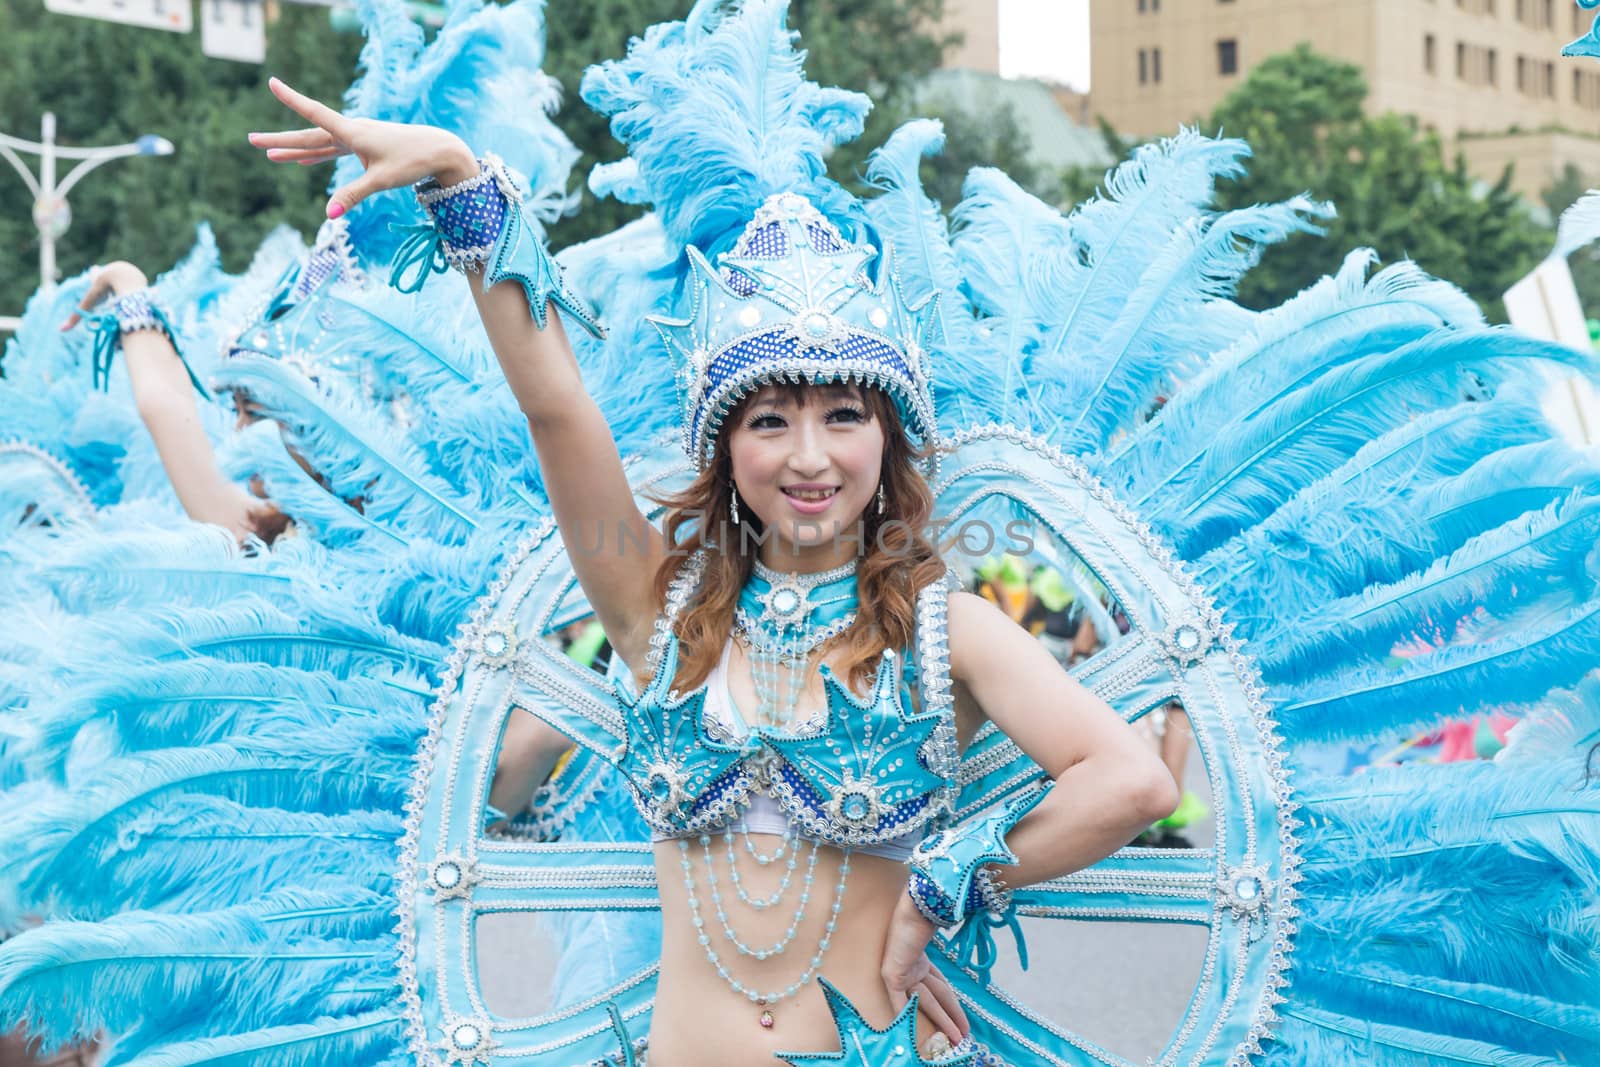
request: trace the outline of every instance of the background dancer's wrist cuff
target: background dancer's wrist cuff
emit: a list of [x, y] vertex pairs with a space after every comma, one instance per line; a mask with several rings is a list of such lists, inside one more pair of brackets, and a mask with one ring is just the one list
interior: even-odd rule
[[165, 315], [159, 310], [152, 290], [146, 287], [125, 294], [113, 300], [107, 310], [114, 316], [119, 333], [123, 334], [151, 329], [169, 332]]
[[164, 332], [183, 365], [193, 386], [202, 397], [209, 399], [210, 395], [182, 355], [178, 336], [153, 289], [147, 286], [118, 296], [103, 304], [97, 311], [83, 316], [95, 332], [92, 360], [93, 386], [103, 391], [109, 388], [110, 369], [122, 337], [127, 334], [149, 330]]

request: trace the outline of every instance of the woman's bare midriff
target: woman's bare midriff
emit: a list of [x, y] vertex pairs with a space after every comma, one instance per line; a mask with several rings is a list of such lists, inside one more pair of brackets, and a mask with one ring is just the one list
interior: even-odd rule
[[[692, 917], [678, 842], [668, 840], [654, 846], [663, 918], [662, 960], [649, 1040], [650, 1067], [775, 1067], [777, 1052], [828, 1052], [840, 1049], [836, 1029], [815, 976], [795, 995], [763, 1007], [734, 992], [709, 960]], [[838, 987], [873, 1027], [885, 1028], [895, 1016], [880, 970], [890, 919], [907, 883], [904, 863], [852, 853], [841, 911], [819, 974]], [[762, 961], [739, 953], [728, 939], [711, 898], [705, 848], [698, 837], [686, 838], [705, 932], [730, 975], [748, 987], [770, 992], [786, 989], [810, 968], [831, 913], [844, 852], [821, 845], [806, 912], [785, 952]], [[794, 916], [812, 847], [809, 841], [798, 841], [798, 862], [789, 891], [778, 905], [759, 912], [738, 899], [729, 879], [726, 841], [718, 832], [710, 837], [710, 855], [730, 925], [745, 945], [754, 950], [782, 940]], [[762, 868], [745, 851], [740, 837], [734, 847], [747, 894], [758, 899], [773, 895], [787, 866], [782, 860]], [[751, 835], [750, 842], [768, 856], [780, 845], [777, 836]], [[918, 1043], [923, 1050], [934, 1029], [925, 1016], [919, 1018]], [[772, 1011], [773, 1027], [761, 1026], [762, 1010]]]

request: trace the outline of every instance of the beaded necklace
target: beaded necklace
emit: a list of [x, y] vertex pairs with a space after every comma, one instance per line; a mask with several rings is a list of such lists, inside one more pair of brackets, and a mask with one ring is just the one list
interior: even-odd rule
[[[784, 574], [757, 562], [752, 576], [741, 591], [736, 613], [735, 634], [747, 651], [757, 698], [757, 725], [767, 728], [791, 727], [812, 656], [829, 640], [848, 629], [857, 618], [856, 563], [852, 562], [819, 574]], [[774, 1005], [797, 994], [817, 973], [830, 946], [842, 908], [850, 862], [849, 850], [844, 852], [826, 926], [804, 973], [783, 989], [768, 991], [749, 988], [733, 977], [713, 943], [703, 909], [688, 840], [679, 839], [680, 859], [691, 915], [707, 959], [731, 989], [762, 1009], [757, 1020], [764, 1029], [775, 1026]], [[729, 881], [739, 902], [757, 913], [776, 907], [790, 894], [801, 851], [799, 835], [790, 824], [773, 854], [762, 854], [750, 839], [748, 828], [736, 830], [732, 822], [723, 830]], [[787, 931], [773, 944], [752, 946], [734, 929], [716, 872], [710, 834], [699, 835], [706, 877], [706, 890], [723, 936], [738, 954], [763, 961], [788, 952], [809, 909], [820, 845], [813, 840]], [[747, 890], [735, 841], [742, 835], [745, 852], [763, 868], [786, 856], [786, 867], [776, 890], [762, 897]]]
[[783, 574], [756, 562], [754, 572], [741, 591], [735, 615], [735, 633], [748, 652], [758, 704], [757, 713], [758, 724], [772, 729], [790, 726], [805, 683], [811, 656], [826, 642], [849, 628], [857, 618], [856, 563], [853, 559], [842, 566], [816, 574]]

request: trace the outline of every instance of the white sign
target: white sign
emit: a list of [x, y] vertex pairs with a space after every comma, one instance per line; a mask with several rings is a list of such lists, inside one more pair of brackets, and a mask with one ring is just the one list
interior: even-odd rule
[[260, 63], [264, 61], [266, 48], [264, 5], [261, 0], [201, 0], [201, 15], [202, 51], [209, 56], [243, 62]]
[[193, 26], [192, 0], [44, 0], [47, 11], [187, 34]]
[[1600, 447], [1600, 393], [1593, 382], [1581, 373], [1553, 374], [1541, 400], [1541, 411], [1554, 429], [1572, 445], [1587, 447]]
[[1584, 312], [1567, 261], [1563, 258], [1553, 256], [1543, 261], [1537, 268], [1506, 292], [1503, 299], [1511, 324], [1519, 330], [1534, 337], [1559, 343], [1586, 352], [1593, 348]]

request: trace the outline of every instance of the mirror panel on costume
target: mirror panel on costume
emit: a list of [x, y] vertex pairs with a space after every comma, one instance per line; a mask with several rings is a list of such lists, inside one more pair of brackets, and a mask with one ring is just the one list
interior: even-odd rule
[[[619, 1051], [608, 1004], [616, 1005], [631, 1036], [645, 1034], [659, 956], [660, 921], [648, 834], [625, 784], [606, 760], [621, 741], [614, 691], [592, 656], [567, 654], [576, 642], [594, 642], [588, 614], [553, 522], [529, 532], [462, 632], [415, 778], [401, 911], [409, 936], [403, 968], [412, 1019], [445, 1062], [534, 1065], [591, 1062]], [[552, 724], [576, 744], [510, 827], [484, 828], [497, 759], [504, 745], [552, 745]], [[630, 471], [647, 515], [656, 510], [645, 495], [684, 475], [681, 455], [665, 449], [649, 460], [633, 461]]]
[[[1241, 997], [1260, 1005], [1253, 1018], [1263, 1017], [1283, 959], [1269, 936], [1286, 863], [1293, 863], [1293, 838], [1278, 819], [1285, 792], [1271, 728], [1252, 683], [1251, 665], [1230, 645], [1207, 601], [1173, 564], [1169, 552], [1072, 459], [1034, 446], [1014, 430], [976, 431], [941, 460], [937, 513], [956, 529], [973, 517], [1029, 534], [1034, 553], [1013, 565], [1023, 586], [1036, 575], [1039, 557], [1079, 580], [1082, 608], [1110, 617], [1109, 641], [1076, 629], [1081, 648], [1053, 646], [1080, 681], [1136, 726], [1184, 782], [1187, 823], [1164, 834], [1154, 827], [1145, 840], [1082, 872], [1017, 892], [1018, 914], [1033, 966], [1023, 973], [1011, 935], [1002, 929], [994, 937], [993, 995], [973, 993], [978, 1032], [1008, 1042], [1025, 1033], [1043, 1049], [1039, 1063], [1064, 1064], [1202, 1058], [1231, 1041], [1224, 1031], [1242, 1024]], [[960, 817], [976, 815], [1039, 776], [1031, 761], [991, 725], [964, 752]], [[1141, 1017], [1137, 1028], [1116, 1025], [1132, 1010]], [[1160, 1047], [1147, 1047], [1151, 1031], [1170, 1035]]]
[[[1171, 1026], [1183, 1017], [1201, 977], [1210, 932], [1199, 909], [1177, 914], [1167, 920], [1112, 921], [1093, 918], [1090, 906], [1067, 923], [1054, 916], [1026, 914], [1019, 918], [1031, 965], [1024, 971], [1013, 938], [997, 937], [998, 958], [993, 972], [994, 982], [1033, 1014], [1056, 1022], [1100, 1048], [1137, 1064], [1160, 1058]], [[1182, 858], [1196, 871], [1204, 871], [1216, 837], [1206, 769], [1182, 706], [1174, 702], [1136, 719], [1134, 727], [1180, 781], [1185, 796], [1176, 813], [1148, 829], [1121, 858], [1156, 870]], [[1087, 889], [1099, 875], [1090, 870], [1066, 881], [1077, 889]], [[1187, 889], [1195, 903], [1207, 902], [1209, 890], [1192, 884]]]
[[[606, 1000], [636, 970], [654, 966], [657, 956], [648, 946], [659, 945], [660, 923], [655, 911], [618, 912], [580, 909], [544, 910], [526, 907], [526, 900], [499, 899], [478, 911], [474, 928], [474, 954], [484, 1005], [495, 1018], [533, 1022], [591, 1000]], [[615, 841], [643, 842], [647, 832], [630, 805], [613, 770], [543, 718], [516, 705], [507, 713], [500, 737], [492, 797], [498, 798], [502, 776], [511, 776], [509, 798], [487, 810], [484, 834], [489, 849], [559, 857], [576, 844]], [[574, 585], [552, 618], [553, 629], [542, 636], [541, 651], [551, 657], [562, 657], [592, 672], [596, 684], [606, 684], [612, 654], [604, 632]], [[642, 955], [621, 951], [627, 945], [647, 946]]]
[[1127, 612], [1086, 561], [1069, 544], [1017, 502], [1007, 497], [989, 497], [957, 517], [938, 513], [939, 537], [945, 559], [967, 590], [988, 599], [1035, 636], [1069, 669], [1085, 662], [1100, 651], [1115, 646], [1128, 636]]

